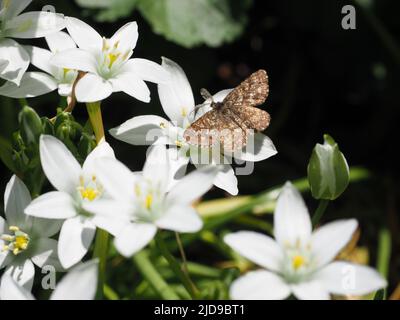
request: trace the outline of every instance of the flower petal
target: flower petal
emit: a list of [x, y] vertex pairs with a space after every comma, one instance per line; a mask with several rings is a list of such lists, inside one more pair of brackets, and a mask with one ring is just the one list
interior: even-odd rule
[[72, 38], [65, 32], [60, 31], [47, 36], [46, 37], [46, 41], [50, 49], [53, 54], [67, 50], [76, 48], [76, 45]]
[[265, 235], [259, 233], [248, 231], [242, 231], [230, 234], [229, 234], [224, 237], [224, 242], [241, 255], [260, 266], [273, 271], [279, 271], [280, 269], [283, 257], [283, 252], [280, 246], [271, 238]]
[[316, 230], [313, 234], [311, 240], [311, 245], [312, 251], [316, 258], [319, 267], [323, 266], [333, 260], [337, 255], [345, 246], [351, 239], [353, 235], [357, 228], [358, 224], [355, 219], [338, 221], [330, 223]]
[[39, 218], [35, 217], [34, 219], [33, 217], [32, 231], [35, 235], [48, 238], [53, 236], [60, 231], [61, 227], [63, 223], [63, 220], [48, 219], [44, 218]]
[[30, 56], [31, 64], [43, 71], [49, 74], [53, 75], [55, 67], [50, 63], [51, 58], [53, 57], [53, 53], [48, 50], [33, 46], [24, 46], [24, 48], [29, 55]]
[[39, 72], [28, 72], [23, 75], [19, 86], [12, 82], [6, 82], [0, 89], [0, 95], [1, 95], [13, 98], [31, 98], [43, 95], [53, 91], [58, 88], [58, 84], [56, 80], [51, 76], [45, 73]]
[[31, 260], [29, 259], [25, 259], [27, 260], [21, 261], [22, 260], [17, 261], [9, 266], [6, 270], [4, 274], [7, 275], [11, 276], [18, 284], [22, 286], [29, 291], [31, 291], [33, 284], [34, 277], [35, 271], [34, 266]]
[[175, 187], [176, 184], [185, 176], [187, 168], [188, 162], [189, 164], [190, 158], [186, 154], [183, 149], [172, 146], [170, 146], [167, 151], [169, 160], [170, 169], [169, 175], [170, 173], [169, 179], [170, 183], [167, 189], [170, 190]]
[[20, 286], [12, 277], [8, 275], [4, 275], [1, 280], [0, 291], [0, 299], [3, 300], [35, 300], [35, 299], [31, 293], [23, 287]]
[[155, 223], [159, 228], [184, 233], [193, 233], [197, 232], [201, 230], [203, 226], [203, 222], [197, 213], [192, 207], [188, 206], [181, 206], [177, 205], [169, 208]]
[[5, 6], [3, 10], [5, 10], [5, 11], [1, 13], [4, 14], [4, 18], [9, 19], [13, 17], [17, 16], [33, 1], [31, 0], [20, 0], [16, 1], [8, 1], [7, 5]]
[[98, 277], [98, 263], [96, 260], [92, 260], [77, 266], [72, 269], [58, 284], [56, 288], [49, 299], [53, 300], [93, 300], [95, 297], [97, 287]]
[[[113, 217], [103, 216], [99, 214], [96, 214], [92, 219], [92, 223], [98, 228], [105, 230], [111, 234], [111, 235], [115, 236], [124, 228], [126, 224], [129, 220], [127, 219], [121, 219], [117, 216], [116, 212], [120, 209], [119, 207], [114, 205], [113, 210], [115, 211], [109, 211], [114, 213]], [[118, 202], [114, 202], [114, 204], [118, 204]], [[118, 211], [118, 215], [122, 215], [119, 213]]]
[[170, 174], [169, 159], [166, 147], [163, 145], [157, 145], [151, 147], [148, 149], [146, 161], [143, 168], [143, 177], [151, 181], [158, 182], [160, 186], [161, 190], [166, 190], [170, 183]]
[[4, 207], [5, 215], [9, 226], [17, 226], [26, 231], [24, 232], [28, 232], [31, 227], [32, 222], [30, 217], [26, 216], [24, 213], [25, 208], [30, 204], [31, 200], [30, 192], [22, 181], [14, 174], [6, 186], [4, 197]]
[[10, 20], [6, 22], [5, 28], [5, 32], [8, 37], [15, 38], [29, 39], [36, 38], [44, 37], [58, 31], [62, 30], [65, 26], [64, 16], [61, 14], [43, 11], [39, 11], [35, 12], [27, 12], [15, 17]]
[[317, 279], [322, 282], [324, 286], [330, 293], [340, 295], [353, 295], [358, 296], [370, 293], [372, 292], [386, 287], [387, 283], [383, 277], [378, 272], [371, 268], [366, 266], [353, 264], [351, 263], [341, 261], [337, 261], [330, 264], [323, 268], [315, 277]]
[[175, 186], [170, 192], [167, 197], [168, 203], [175, 204], [190, 204], [205, 194], [212, 186], [216, 176], [218, 172], [218, 167], [214, 166], [207, 166], [192, 172], [179, 181]]
[[167, 83], [162, 83], [158, 85], [158, 94], [164, 111], [171, 120], [175, 121], [179, 124], [182, 122], [184, 117], [189, 116], [193, 112], [195, 105], [193, 94], [190, 84], [182, 68], [176, 62], [164, 57], [162, 59], [162, 67], [167, 71], [170, 76], [170, 81]]
[[115, 156], [114, 151], [111, 147], [107, 142], [104, 141], [98, 145], [87, 157], [83, 165], [83, 171], [85, 175], [95, 175], [96, 172], [94, 167], [96, 159], [106, 158], [110, 158], [115, 159]]
[[146, 103], [150, 102], [150, 91], [145, 82], [132, 72], [125, 72], [118, 74], [115, 78], [109, 79], [113, 87], [113, 91], [116, 92], [122, 91], [131, 96], [141, 101]]
[[239, 160], [254, 162], [262, 161], [268, 158], [277, 154], [277, 151], [273, 143], [270, 138], [265, 135], [261, 133], [257, 133], [250, 136], [248, 144], [241, 150], [233, 154], [233, 158], [234, 157]]
[[137, 75], [142, 80], [151, 82], [156, 83], [164, 83], [168, 82], [169, 78], [169, 74], [164, 70], [162, 66], [152, 61], [145, 59], [137, 58], [128, 60], [123, 67], [124, 72], [131, 72]]
[[227, 192], [232, 195], [237, 195], [239, 191], [238, 188], [238, 181], [236, 176], [235, 175], [234, 170], [231, 165], [227, 164], [222, 167], [223, 169], [219, 171], [214, 181], [214, 185], [219, 188], [226, 191]]
[[82, 50], [83, 49], [74, 48], [72, 49], [68, 49], [55, 54], [50, 60], [51, 64], [60, 68], [84, 71], [87, 72], [97, 73], [95, 56], [90, 53], [90, 52]]
[[103, 40], [100, 34], [90, 26], [84, 22], [76, 18], [70, 17], [65, 17], [67, 29], [72, 38], [79, 48], [92, 51], [93, 52], [102, 51]]
[[288, 181], [283, 188], [278, 198], [274, 216], [274, 234], [277, 241], [281, 246], [290, 245], [295, 245], [300, 242], [304, 245], [308, 242], [311, 236], [311, 222], [307, 208], [301, 195], [295, 187]]
[[131, 52], [136, 46], [139, 34], [138, 33], [138, 26], [136, 22], [129, 22], [123, 26], [114, 34], [110, 40], [110, 47], [112, 47], [117, 46], [119, 51], [122, 52]]
[[41, 268], [45, 266], [51, 266], [56, 269], [54, 270], [61, 271], [65, 270], [61, 266], [58, 257], [57, 246], [58, 244], [56, 240], [47, 238], [41, 238], [35, 240], [35, 244], [34, 251], [31, 258], [34, 264]]
[[113, 88], [110, 82], [106, 80], [95, 74], [88, 73], [84, 77], [80, 79], [76, 86], [75, 91], [76, 97], [79, 102], [94, 102], [101, 101], [105, 99], [110, 96], [113, 92]]
[[329, 300], [330, 298], [329, 292], [326, 289], [321, 281], [313, 280], [310, 281], [297, 283], [298, 284], [292, 284], [291, 287], [294, 294], [298, 299], [303, 300]]
[[53, 186], [58, 190], [71, 194], [75, 194], [76, 189], [79, 185], [79, 179], [81, 172], [81, 166], [64, 144], [56, 138], [48, 135], [42, 135], [40, 139], [40, 154], [42, 167], [47, 177]]
[[149, 115], [147, 116], [138, 116], [131, 119], [127, 121], [120, 126], [111, 130], [110, 129], [110, 134], [115, 138], [130, 144], [137, 145], [150, 145], [160, 138], [164, 136], [163, 129], [159, 126], [162, 124], [168, 124], [169, 122], [163, 118], [158, 116]]
[[157, 227], [151, 224], [141, 223], [131, 223], [126, 226], [116, 237], [114, 241], [115, 246], [118, 251], [124, 256], [128, 258], [132, 256], [136, 253], [144, 248], [154, 237], [157, 231]]
[[37, 217], [41, 218], [54, 219], [67, 219], [76, 216], [76, 211], [75, 204], [73, 199], [68, 193], [62, 192], [49, 192], [33, 200], [31, 204], [25, 209], [25, 213], [28, 215]]
[[287, 298], [291, 293], [289, 286], [277, 275], [265, 270], [254, 271], [249, 272], [232, 283], [230, 290], [230, 295], [233, 300], [281, 300]]
[[128, 202], [131, 200], [133, 192], [136, 179], [135, 175], [124, 164], [119, 161], [115, 159], [109, 158], [102, 158], [96, 160], [94, 166], [98, 177], [102, 185], [108, 193], [112, 198], [126, 202]]
[[29, 54], [26, 51], [26, 50], [15, 41], [11, 39], [2, 39], [0, 42], [0, 60], [1, 64], [0, 73], [0, 78], [7, 80], [19, 85], [24, 74], [28, 68], [30, 60]]
[[60, 233], [58, 247], [58, 252], [60, 261], [63, 267], [67, 269], [80, 261], [88, 251], [91, 244], [95, 235], [96, 228], [89, 220], [79, 216], [66, 220], [63, 225]]

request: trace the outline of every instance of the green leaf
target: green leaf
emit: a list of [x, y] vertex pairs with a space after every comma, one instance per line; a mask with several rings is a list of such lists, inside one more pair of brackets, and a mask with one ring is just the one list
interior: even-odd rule
[[247, 11], [252, 4], [252, 0], [176, 0], [88, 0], [76, 0], [77, 3], [83, 7], [91, 9], [100, 9], [96, 16], [96, 20], [112, 22], [120, 18], [128, 17], [134, 9], [138, 9], [142, 15], [151, 25], [154, 32], [163, 36], [169, 40], [188, 48], [205, 44], [212, 47], [217, 47], [227, 42], [231, 42], [241, 35], [247, 22]]
[[385, 289], [381, 289], [377, 291], [374, 297], [374, 300], [386, 300], [386, 291]]
[[7, 168], [13, 172], [17, 171], [14, 164], [13, 154], [13, 150], [10, 142], [0, 136], [0, 158], [2, 161], [7, 167]]
[[96, 20], [102, 22], [113, 22], [121, 18], [124, 18], [129, 16], [135, 8], [137, 4], [138, 0], [76, 0], [77, 4], [83, 7], [91, 9], [100, 9], [96, 16]]
[[138, 6], [141, 13], [148, 21], [152, 26], [154, 32], [163, 35], [169, 40], [188, 48], [204, 44], [213, 47], [219, 46], [225, 42], [231, 42], [241, 34], [247, 21], [245, 12], [250, 5], [251, 1], [240, 1], [240, 6], [237, 11], [237, 16], [234, 16], [231, 4], [235, 2], [238, 6], [238, 1], [218, 0], [140, 0]]
[[334, 139], [328, 135], [324, 135], [324, 144], [316, 144], [311, 156], [308, 167], [308, 178], [312, 194], [314, 198], [319, 199], [333, 200], [340, 196], [348, 186], [350, 178], [349, 169], [348, 165], [344, 156], [340, 151], [338, 146]]

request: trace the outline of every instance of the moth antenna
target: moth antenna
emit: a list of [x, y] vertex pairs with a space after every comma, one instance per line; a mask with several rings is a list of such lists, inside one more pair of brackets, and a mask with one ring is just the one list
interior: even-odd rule
[[213, 97], [207, 89], [203, 88], [200, 91], [201, 96], [206, 100], [211, 99], [213, 104], [214, 102]]

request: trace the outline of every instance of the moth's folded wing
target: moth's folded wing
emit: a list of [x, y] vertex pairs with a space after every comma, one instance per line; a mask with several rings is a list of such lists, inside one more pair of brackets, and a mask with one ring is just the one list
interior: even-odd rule
[[263, 131], [269, 126], [271, 118], [268, 112], [265, 111], [258, 108], [252, 107], [242, 107], [244, 108], [234, 110], [236, 111], [234, 112], [239, 116], [241, 120], [247, 127], [257, 131]]
[[268, 76], [265, 70], [259, 70], [251, 75], [238, 86], [225, 98], [224, 103], [225, 107], [235, 109], [239, 109], [245, 106], [257, 106], [263, 104], [266, 100], [268, 96], [269, 92]]
[[184, 137], [187, 142], [192, 145], [196, 145], [202, 147], [214, 147], [221, 146], [221, 152], [224, 150], [232, 152], [242, 149], [247, 144], [247, 136], [248, 134], [246, 128], [242, 129], [238, 122], [232, 118], [215, 110], [207, 112], [207, 113], [192, 124], [184, 133]]

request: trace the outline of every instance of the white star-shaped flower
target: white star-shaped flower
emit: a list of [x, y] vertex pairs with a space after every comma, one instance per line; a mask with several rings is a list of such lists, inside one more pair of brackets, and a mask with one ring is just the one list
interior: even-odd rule
[[292, 294], [297, 298], [304, 300], [315, 300], [330, 299], [330, 294], [341, 295], [363, 295], [385, 287], [387, 283], [378, 272], [369, 267], [342, 261], [332, 261], [351, 239], [358, 225], [356, 220], [342, 220], [330, 223], [312, 232], [312, 228], [309, 213], [299, 192], [288, 182], [284, 187], [278, 199], [274, 217], [274, 230], [275, 240], [265, 235], [254, 232], [242, 231], [224, 236], [224, 241], [238, 253], [263, 269], [249, 272], [233, 282], [230, 291], [231, 299], [254, 299], [265, 300], [286, 299]]
[[75, 18], [67, 17], [66, 20], [67, 30], [79, 48], [66, 50], [56, 55], [50, 62], [57, 66], [63, 68], [82, 71], [87, 73], [78, 83], [76, 87], [76, 97], [79, 102], [97, 102], [105, 99], [113, 93], [122, 91], [135, 98], [146, 103], [150, 101], [150, 92], [144, 80], [159, 83], [166, 81], [168, 77], [161, 66], [149, 60], [137, 58], [130, 59], [132, 55], [138, 39], [138, 28], [136, 22], [129, 22], [117, 31], [110, 39], [104, 38], [100, 35], [90, 26], [82, 21]]

